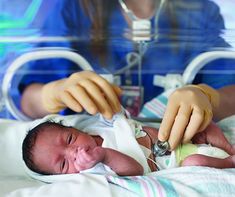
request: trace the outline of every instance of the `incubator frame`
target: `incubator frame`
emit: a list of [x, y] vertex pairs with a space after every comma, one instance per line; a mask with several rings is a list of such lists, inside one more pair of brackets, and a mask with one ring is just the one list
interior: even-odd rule
[[[92, 67], [86, 59], [77, 53], [65, 48], [58, 48], [51, 47], [47, 48], [41, 48], [35, 51], [26, 53], [20, 56], [9, 66], [3, 79], [2, 90], [3, 100], [6, 106], [9, 111], [16, 119], [25, 121], [32, 120], [20, 111], [16, 106], [10, 94], [10, 90], [12, 89], [12, 80], [14, 76], [17, 72], [24, 64], [34, 60], [54, 58], [64, 58], [76, 63], [76, 65], [84, 70], [88, 70], [93, 71]], [[199, 55], [191, 61], [191, 62], [187, 67], [182, 75], [166, 75], [165, 77], [161, 76], [155, 75], [153, 83], [156, 85], [161, 86], [165, 88], [165, 90], [178, 87], [181, 87], [188, 84], [191, 84], [199, 70], [203, 68], [205, 65], [211, 61], [222, 58], [231, 59], [235, 59], [235, 51], [209, 51], [211, 52], [206, 52]], [[107, 78], [112, 82], [113, 76], [107, 75], [108, 76], [102, 75]]]
[[216, 51], [212, 51], [201, 53], [190, 62], [184, 71], [182, 75], [178, 74], [167, 74], [166, 76], [156, 75], [154, 77], [153, 81], [154, 85], [162, 87], [167, 91], [167, 90], [181, 87], [192, 83], [197, 73], [206, 65], [210, 62], [215, 60], [218, 59], [224, 58], [225, 59], [235, 59], [235, 51], [229, 50], [225, 51], [217, 50]]
[[24, 54], [15, 59], [6, 71], [6, 73], [3, 79], [2, 88], [2, 92], [3, 100], [6, 106], [9, 111], [16, 119], [26, 121], [31, 119], [20, 111], [16, 106], [10, 94], [10, 90], [12, 89], [12, 80], [15, 74], [24, 64], [29, 62], [32, 61], [41, 59], [60, 58], [64, 58], [76, 63], [76, 65], [84, 70], [88, 70], [93, 71], [92, 67], [86, 59], [77, 53], [65, 48], [56, 48], [52, 47], [54, 48], [40, 48], [37, 50], [30, 52]]

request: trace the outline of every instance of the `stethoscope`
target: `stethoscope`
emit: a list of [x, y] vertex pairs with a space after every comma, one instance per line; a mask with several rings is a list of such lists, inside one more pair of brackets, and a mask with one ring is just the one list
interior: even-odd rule
[[130, 20], [131, 24], [131, 27], [128, 35], [128, 39], [131, 39], [135, 44], [136, 42], [137, 46], [138, 52], [131, 52], [126, 55], [126, 57], [127, 65], [118, 70], [113, 74], [115, 75], [119, 75], [117, 74], [125, 73], [126, 79], [126, 85], [132, 85], [132, 81], [130, 75], [130, 69], [134, 67], [138, 66], [138, 75], [139, 87], [143, 86], [142, 85], [142, 75], [141, 77], [142, 64], [141, 60], [145, 53], [148, 48], [149, 43], [152, 39], [156, 40], [158, 36], [157, 29], [156, 27], [158, 26], [159, 16], [162, 10], [166, 0], [161, 0], [158, 8], [155, 13], [154, 19], [154, 23], [153, 28], [151, 21], [153, 17], [152, 16], [148, 18], [140, 18], [135, 15], [133, 11], [129, 9], [123, 0], [119, 0], [119, 3], [121, 8], [125, 13]]
[[[119, 0], [120, 5], [123, 10], [126, 14], [130, 20], [131, 22], [132, 37], [131, 37], [133, 41], [140, 43], [138, 44], [143, 44], [152, 39], [152, 33], [151, 18], [147, 18], [143, 19], [138, 17], [134, 14], [132, 10], [128, 9], [126, 5], [123, 0]], [[163, 156], [170, 148], [168, 141], [162, 142], [158, 140], [153, 144], [152, 151], [155, 156]], [[154, 18], [154, 34], [153, 38], [157, 40], [158, 33], [157, 24], [158, 26], [159, 17], [164, 5], [166, 0], [161, 0], [159, 6], [159, 7], [156, 12]], [[127, 70], [134, 66], [133, 62], [129, 62], [130, 65], [125, 66], [127, 67], [122, 68], [122, 71]], [[136, 60], [139, 61], [141, 57], [139, 57], [136, 53], [135, 56], [137, 56]], [[127, 61], [129, 58], [130, 54], [127, 54]], [[139, 55], [142, 56], [145, 51], [145, 50]], [[141, 73], [139, 73], [139, 76], [141, 76]]]
[[[119, 3], [121, 7], [126, 14], [128, 18], [129, 18], [131, 22], [132, 38], [133, 41], [148, 41], [152, 39], [152, 38], [156, 39], [156, 35], [158, 34], [158, 23], [160, 14], [165, 4], [166, 0], [160, 0], [160, 3], [157, 10], [156, 8], [156, 10], [154, 18], [154, 27], [152, 27], [151, 22], [152, 16], [148, 18], [140, 18], [135, 15], [133, 11], [129, 9], [123, 0], [119, 0]], [[154, 35], [152, 35], [152, 30], [154, 30]]]
[[158, 27], [159, 17], [165, 5], [166, 0], [160, 0], [160, 3], [157, 10], [155, 11], [153, 28], [151, 22], [151, 21], [153, 17], [152, 16], [148, 18], [140, 18], [135, 15], [133, 11], [129, 9], [123, 0], [119, 0], [119, 3], [122, 9], [130, 20], [131, 22], [131, 32], [129, 36], [127, 37], [129, 38], [140, 46], [140, 49], [138, 53], [139, 54], [135, 53], [127, 54], [126, 58], [127, 60], [127, 65], [125, 66], [121, 69], [116, 72], [118, 74], [122, 73], [133, 67], [139, 62], [141, 58], [145, 53], [146, 49], [147, 51], [149, 41], [153, 40], [151, 39], [157, 40], [158, 38]]

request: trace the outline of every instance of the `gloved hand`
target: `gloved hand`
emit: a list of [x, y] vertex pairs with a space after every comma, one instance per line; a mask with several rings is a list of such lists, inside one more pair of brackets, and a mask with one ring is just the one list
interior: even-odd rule
[[184, 143], [187, 142], [198, 132], [202, 131], [208, 126], [212, 119], [213, 115], [213, 109], [219, 105], [219, 96], [218, 92], [214, 89], [204, 84], [198, 85], [191, 85], [180, 88], [176, 90], [170, 95], [165, 113], [159, 130], [158, 139], [161, 141], [168, 141], [172, 151], [174, 149], [182, 142]]
[[118, 86], [112, 85], [103, 78], [95, 73], [90, 71], [84, 71], [73, 74], [67, 78], [49, 83], [43, 86], [42, 91], [42, 100], [43, 106], [48, 112], [52, 113], [56, 113], [65, 108], [68, 107], [76, 112], [80, 112], [84, 109], [91, 114], [95, 114], [99, 112], [106, 118], [110, 119], [114, 113], [119, 112], [121, 109], [120, 103], [118, 98], [121, 94], [121, 90]]

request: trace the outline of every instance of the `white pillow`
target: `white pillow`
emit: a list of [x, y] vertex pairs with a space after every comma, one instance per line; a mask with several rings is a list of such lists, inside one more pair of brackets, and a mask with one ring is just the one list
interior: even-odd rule
[[12, 120], [0, 119], [0, 148], [1, 152], [0, 163], [0, 174], [1, 176], [12, 175], [20, 176], [21, 175], [25, 175], [24, 167], [25, 165], [22, 159], [22, 153], [21, 146], [24, 138], [32, 123], [33, 122], [22, 122], [14, 120]]

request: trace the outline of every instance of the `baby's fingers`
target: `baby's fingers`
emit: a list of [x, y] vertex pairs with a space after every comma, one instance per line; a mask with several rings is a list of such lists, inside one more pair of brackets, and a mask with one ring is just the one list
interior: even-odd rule
[[92, 81], [88, 80], [82, 80], [84, 81], [80, 82], [80, 85], [85, 89], [89, 96], [95, 104], [98, 109], [99, 112], [105, 117], [109, 119], [113, 117], [112, 116], [115, 112], [115, 110], [114, 112], [111, 104], [110, 104], [108, 100], [100, 89]]

